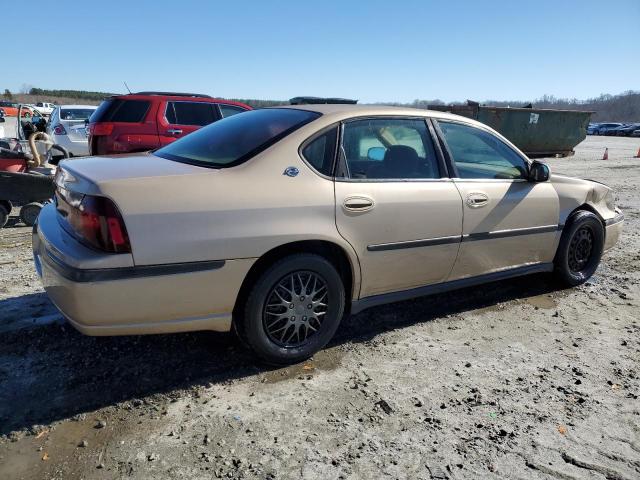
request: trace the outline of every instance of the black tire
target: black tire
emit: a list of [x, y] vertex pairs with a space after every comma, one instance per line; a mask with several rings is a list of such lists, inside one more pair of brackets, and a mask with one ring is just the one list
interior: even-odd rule
[[2, 228], [7, 224], [9, 217], [9, 213], [4, 205], [0, 204], [0, 228]]
[[28, 226], [32, 226], [34, 225], [41, 210], [43, 205], [36, 202], [32, 202], [21, 207], [20, 214], [20, 220]]
[[[324, 257], [313, 254], [296, 254], [284, 258], [275, 263], [262, 274], [251, 289], [244, 307], [242, 317], [234, 320], [234, 327], [240, 338], [255, 354], [267, 363], [278, 365], [291, 364], [305, 360], [324, 347], [333, 336], [343, 315], [345, 306], [345, 292], [342, 279], [334, 266]], [[295, 334], [296, 338], [287, 338]], [[290, 278], [295, 283], [289, 284]]]
[[589, 279], [596, 270], [600, 262], [604, 246], [605, 234], [603, 224], [596, 215], [588, 211], [579, 211], [570, 217], [564, 228], [555, 259], [555, 275], [564, 283], [570, 286], [580, 285]]

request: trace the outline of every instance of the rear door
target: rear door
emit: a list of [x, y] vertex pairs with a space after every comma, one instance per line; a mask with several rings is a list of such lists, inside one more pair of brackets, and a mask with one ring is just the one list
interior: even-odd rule
[[441, 158], [435, 152], [429, 125], [424, 118], [373, 117], [348, 121], [342, 127], [339, 164], [335, 184], [336, 206], [336, 222], [339, 232], [356, 250], [361, 266], [362, 279], [360, 298], [413, 288], [443, 281], [448, 277], [455, 261], [461, 237], [462, 223], [462, 204], [460, 196], [452, 180], [447, 178]]
[[463, 236], [457, 261], [449, 279], [454, 280], [532, 264], [552, 262], [559, 233], [559, 198], [551, 182], [532, 183], [528, 181], [528, 161], [499, 138], [489, 131], [460, 122], [438, 120], [438, 125], [452, 161], [452, 175], [463, 200]]
[[165, 145], [219, 119], [220, 114], [215, 104], [207, 102], [177, 101], [172, 100], [165, 103], [164, 108], [161, 107], [158, 116], [158, 129], [161, 145]]

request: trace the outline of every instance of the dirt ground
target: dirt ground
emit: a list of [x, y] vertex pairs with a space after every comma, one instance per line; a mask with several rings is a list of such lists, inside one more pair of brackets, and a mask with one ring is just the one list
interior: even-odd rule
[[[0, 234], [0, 479], [131, 478], [135, 479], [214, 478], [347, 478], [478, 479], [485, 478], [640, 479], [640, 159], [632, 158], [640, 146], [640, 139], [590, 137], [578, 147], [575, 157], [549, 160], [552, 171], [599, 180], [614, 187], [627, 220], [619, 246], [606, 255], [595, 277], [579, 288], [559, 289], [549, 276], [539, 275], [371, 309], [344, 321], [331, 345], [305, 364], [274, 370], [258, 365], [229, 334], [201, 333], [141, 337], [95, 338], [83, 336], [65, 323], [46, 298], [34, 272], [30, 250], [30, 229], [13, 220]], [[600, 160], [605, 147], [609, 148], [609, 161]]]

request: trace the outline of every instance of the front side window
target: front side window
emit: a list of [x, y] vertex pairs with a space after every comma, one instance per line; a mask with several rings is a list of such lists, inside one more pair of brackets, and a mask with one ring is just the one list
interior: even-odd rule
[[319, 113], [303, 110], [283, 108], [271, 108], [259, 110], [252, 110], [240, 115], [235, 115], [218, 121], [200, 129], [158, 150], [154, 154], [160, 157], [180, 162], [215, 168], [228, 167], [242, 163], [299, 128], [319, 117]]
[[380, 118], [353, 121], [345, 124], [342, 145], [349, 177], [353, 179], [426, 179], [441, 178], [436, 156], [425, 120], [418, 119]]
[[303, 157], [319, 172], [330, 177], [332, 173], [336, 150], [336, 145], [338, 133], [338, 128], [334, 127], [319, 136], [307, 144], [302, 150]]
[[492, 134], [483, 130], [466, 125], [438, 120], [438, 123], [458, 171], [459, 177], [465, 179], [526, 179], [528, 168], [526, 161], [512, 149]]

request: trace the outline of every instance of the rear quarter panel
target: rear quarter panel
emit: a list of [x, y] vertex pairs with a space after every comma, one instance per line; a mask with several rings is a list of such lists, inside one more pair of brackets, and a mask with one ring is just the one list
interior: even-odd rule
[[[344, 249], [351, 260], [354, 274], [354, 287], [359, 278], [359, 268], [356, 256], [348, 243], [338, 234], [335, 223], [333, 181], [321, 177], [309, 168], [297, 153], [298, 141], [289, 141], [282, 144], [276, 144], [244, 164], [229, 169], [213, 169], [197, 167], [193, 174], [139, 178], [100, 183], [100, 190], [108, 196], [115, 199], [123, 215], [131, 241], [135, 265], [144, 265], [211, 260], [224, 260], [259, 257], [274, 248], [292, 242], [306, 240], [326, 240], [338, 245]], [[289, 166], [296, 166], [300, 172], [295, 178], [282, 174]]]

